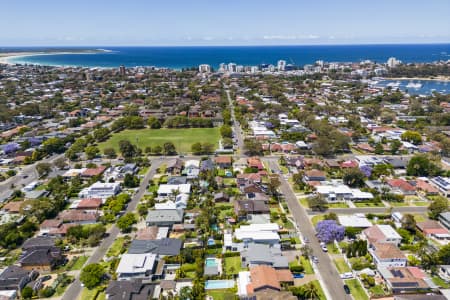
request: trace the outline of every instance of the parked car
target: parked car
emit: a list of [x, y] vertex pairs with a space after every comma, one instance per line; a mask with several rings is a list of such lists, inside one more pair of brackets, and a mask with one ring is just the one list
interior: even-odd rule
[[343, 287], [345, 292], [347, 293], [345, 294], [350, 294], [351, 292], [350, 291], [350, 287], [349, 289], [348, 285], [345, 284]]
[[321, 249], [322, 247], [323, 252], [328, 252], [328, 250], [326, 246], [322, 246]]
[[351, 272], [345, 272], [347, 273], [340, 274], [341, 279], [349, 279], [353, 278], [353, 273]]
[[315, 256], [313, 256], [312, 259], [314, 263], [318, 263], [319, 261], [317, 257]]

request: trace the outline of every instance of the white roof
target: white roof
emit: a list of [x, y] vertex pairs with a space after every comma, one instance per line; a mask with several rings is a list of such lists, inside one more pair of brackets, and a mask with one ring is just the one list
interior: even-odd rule
[[243, 231], [241, 232], [248, 231], [278, 231], [279, 229], [279, 225], [275, 223], [267, 223], [263, 224], [257, 224], [243, 225], [239, 227], [236, 231]]
[[361, 190], [357, 189], [351, 189], [352, 195], [353, 198], [360, 199], [373, 199], [374, 197], [372, 193], [368, 192], [362, 192]]
[[237, 281], [238, 291], [238, 295], [241, 296], [246, 296], [247, 294], [247, 285], [251, 283], [250, 276], [250, 272], [248, 271], [241, 271], [240, 273], [239, 271], [239, 276]]
[[190, 167], [195, 167], [199, 168], [200, 164], [200, 160], [187, 160], [185, 163], [185, 168]]
[[158, 194], [172, 194], [172, 192], [177, 190], [182, 194], [188, 194], [190, 193], [191, 185], [189, 184], [178, 184], [180, 185], [172, 184], [163, 184], [159, 186], [158, 190]]
[[320, 185], [316, 186], [316, 189], [319, 194], [352, 194], [352, 191], [348, 186], [344, 185]]
[[235, 233], [235, 237], [239, 240], [246, 240], [246, 239], [255, 241], [268, 240], [280, 240], [278, 233], [271, 231], [238, 231], [238, 229]]
[[384, 235], [386, 238], [397, 239], [401, 239], [401, 237], [395, 230], [392, 226], [388, 225], [377, 225], [379, 229]]
[[147, 253], [149, 254], [122, 254], [122, 256], [116, 272], [119, 274], [123, 273], [130, 274], [137, 273], [135, 274], [144, 273], [149, 270], [152, 270], [155, 263], [156, 254]]
[[81, 168], [83, 169], [70, 169], [63, 174], [62, 176], [65, 177], [72, 177], [77, 176], [82, 173], [87, 169], [85, 168]]
[[177, 208], [175, 203], [172, 201], [171, 200], [161, 203], [156, 203], [155, 206], [155, 210], [164, 209], [175, 209]]
[[367, 228], [372, 226], [372, 224], [365, 216], [353, 215], [339, 215], [338, 218], [340, 224], [345, 227], [352, 227]]
[[231, 246], [232, 244], [232, 234], [227, 233], [225, 234], [224, 235], [224, 246], [227, 247]]

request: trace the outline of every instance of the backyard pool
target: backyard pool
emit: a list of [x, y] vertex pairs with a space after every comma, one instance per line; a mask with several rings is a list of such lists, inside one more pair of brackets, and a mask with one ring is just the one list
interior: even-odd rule
[[205, 266], [208, 267], [217, 267], [218, 265], [217, 259], [215, 258], [206, 258], [205, 262]]
[[207, 280], [205, 284], [205, 288], [206, 290], [217, 289], [226, 289], [233, 288], [235, 284], [235, 281], [233, 280]]

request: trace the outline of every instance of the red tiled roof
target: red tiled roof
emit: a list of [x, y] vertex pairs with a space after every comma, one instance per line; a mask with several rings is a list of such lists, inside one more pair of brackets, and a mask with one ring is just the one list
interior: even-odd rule
[[392, 186], [390, 187], [395, 187], [399, 188], [404, 191], [415, 191], [415, 190], [414, 186], [413, 186], [406, 181], [402, 179], [391, 179], [387, 181], [388, 185]]
[[85, 170], [81, 175], [87, 177], [91, 177], [100, 175], [105, 171], [106, 167], [104, 166], [100, 166], [96, 168], [90, 168]]
[[88, 199], [83, 199], [78, 203], [77, 208], [78, 209], [94, 209], [99, 208], [102, 204], [102, 199], [100, 198], [86, 198]]

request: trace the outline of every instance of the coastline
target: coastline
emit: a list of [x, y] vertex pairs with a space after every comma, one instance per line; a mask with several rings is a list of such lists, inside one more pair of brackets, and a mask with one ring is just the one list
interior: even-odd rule
[[[97, 50], [75, 51], [57, 51], [53, 52], [51, 51], [27, 52], [8, 52], [0, 53], [0, 64], [13, 65], [18, 64], [15, 62], [11, 62], [10, 59], [20, 58], [24, 58], [34, 56], [57, 55], [63, 55], [78, 54], [76, 55], [85, 54], [89, 54], [108, 53], [112, 51], [108, 50], [102, 49], [101, 50]], [[49, 66], [60, 67], [63, 65], [52, 65], [34, 64], [36, 65]]]
[[432, 78], [426, 77], [383, 77], [383, 80], [400, 80], [404, 81], [408, 80], [413, 81], [411, 80], [422, 81], [449, 81], [450, 83], [450, 77], [446, 76], [437, 76]]

